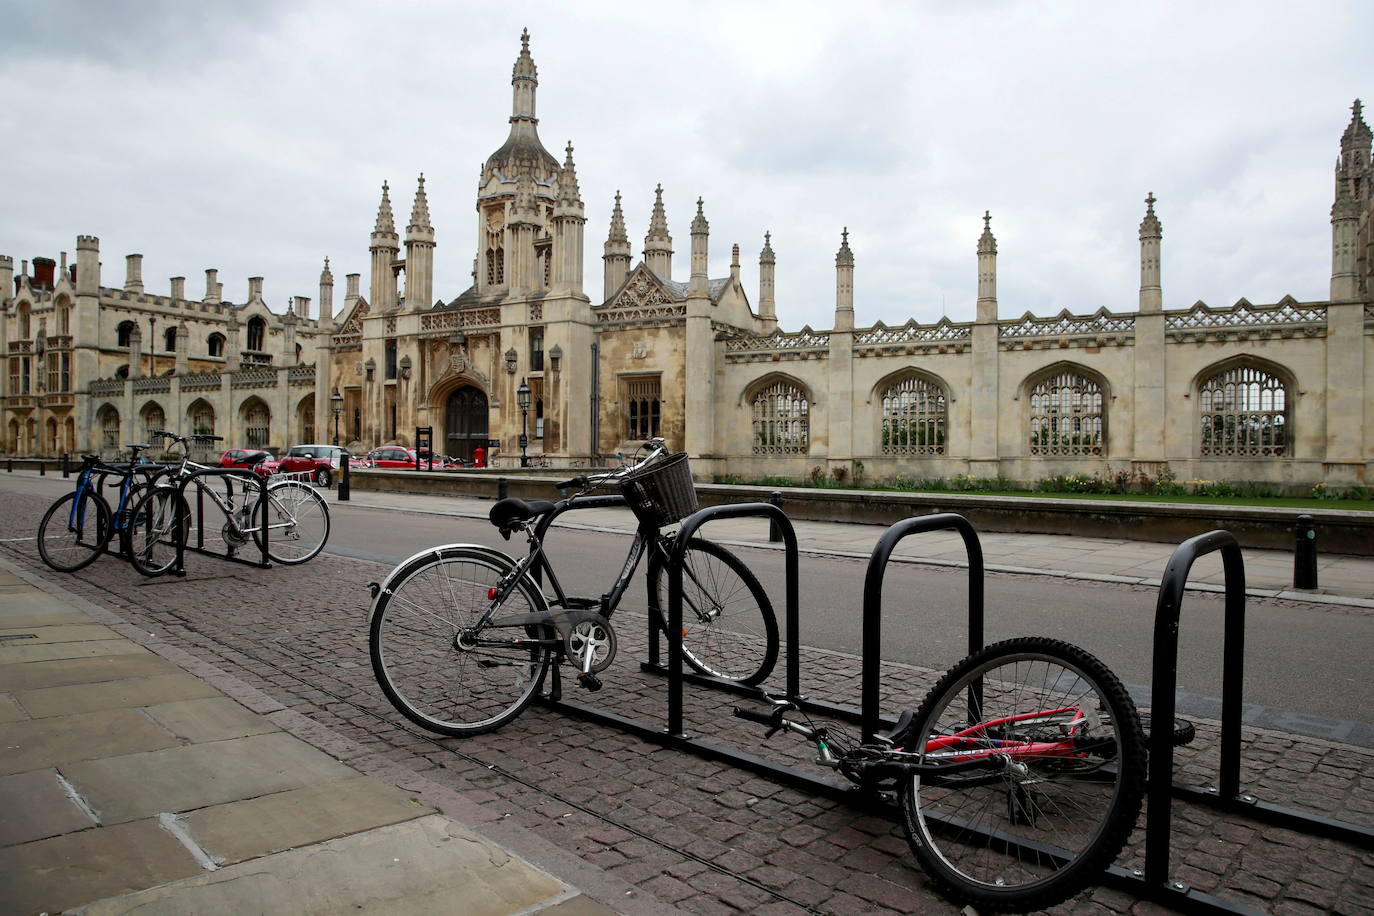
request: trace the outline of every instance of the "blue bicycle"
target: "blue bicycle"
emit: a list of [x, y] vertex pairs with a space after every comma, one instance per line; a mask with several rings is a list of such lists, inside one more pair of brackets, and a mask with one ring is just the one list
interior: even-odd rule
[[[53, 503], [40, 521], [37, 538], [39, 555], [47, 565], [58, 571], [75, 572], [91, 564], [104, 552], [115, 535], [119, 534], [122, 549], [131, 523], [130, 507], [144, 488], [166, 470], [165, 466], [148, 462], [138, 454], [151, 446], [144, 444], [126, 445], [132, 455], [129, 462], [109, 463], [94, 455], [85, 455], [78, 471], [76, 488]], [[115, 508], [111, 507], [102, 492], [109, 485], [117, 486], [118, 496]]]

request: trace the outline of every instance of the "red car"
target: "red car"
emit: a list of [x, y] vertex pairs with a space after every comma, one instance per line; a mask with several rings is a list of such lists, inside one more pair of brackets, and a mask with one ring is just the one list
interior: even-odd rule
[[293, 446], [280, 461], [280, 471], [284, 473], [309, 472], [311, 479], [322, 486], [329, 486], [343, 461], [349, 458], [348, 453], [340, 447], [321, 444]]
[[223, 468], [241, 468], [252, 469], [264, 476], [277, 472], [279, 462], [270, 453], [259, 449], [231, 449], [223, 453], [220, 458], [219, 466]]
[[417, 454], [415, 450], [396, 446], [388, 446], [374, 449], [369, 453], [366, 460], [369, 467], [385, 468], [404, 468], [415, 469], [417, 462]]

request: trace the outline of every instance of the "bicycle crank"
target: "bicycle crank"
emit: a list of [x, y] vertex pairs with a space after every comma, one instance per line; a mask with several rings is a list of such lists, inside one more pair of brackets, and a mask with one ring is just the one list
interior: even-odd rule
[[[598, 620], [584, 620], [571, 627], [565, 639], [565, 651], [569, 659], [579, 670], [579, 677], [596, 674], [606, 669], [614, 659], [617, 648], [616, 636], [609, 624]], [[587, 683], [598, 683], [594, 678]]]

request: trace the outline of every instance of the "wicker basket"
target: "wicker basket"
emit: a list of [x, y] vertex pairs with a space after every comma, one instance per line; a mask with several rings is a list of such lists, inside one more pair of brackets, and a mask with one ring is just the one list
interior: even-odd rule
[[674, 523], [694, 513], [699, 507], [686, 453], [681, 451], [628, 476], [621, 483], [621, 490], [628, 503], [640, 521], [660, 528]]

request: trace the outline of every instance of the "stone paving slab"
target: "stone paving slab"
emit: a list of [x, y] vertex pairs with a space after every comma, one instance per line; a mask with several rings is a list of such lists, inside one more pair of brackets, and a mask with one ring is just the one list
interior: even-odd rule
[[184, 673], [178, 673], [139, 678], [108, 681], [92, 684], [79, 684], [25, 691], [15, 696], [31, 717], [36, 718], [119, 708], [136, 708], [177, 701], [219, 696], [219, 692], [199, 679]]
[[[192, 911], [199, 916], [239, 916], [246, 913], [333, 914], [462, 914], [466, 916], [501, 916], [524, 912], [573, 896], [571, 889], [446, 818], [432, 816], [233, 866], [165, 886], [84, 906], [75, 912], [84, 916], [115, 916], [134, 912], [142, 916], [178, 916]], [[612, 913], [604, 907], [589, 912]]]
[[103, 823], [117, 823], [169, 812], [183, 812], [216, 804], [261, 796], [316, 783], [346, 779], [354, 771], [289, 734], [273, 733], [84, 761], [62, 767], [66, 778], [99, 813]]
[[144, 651], [140, 653], [36, 661], [20, 664], [0, 664], [0, 690], [16, 692], [75, 684], [93, 683], [129, 678], [178, 673], [182, 669], [155, 655]]
[[64, 624], [22, 628], [7, 626], [0, 627], [0, 637], [24, 637], [24, 642], [0, 641], [0, 645], [11, 644], [15, 646], [40, 645], [73, 642], [83, 642], [115, 639], [119, 636], [108, 627], [90, 622], [83, 624]]
[[215, 696], [207, 698], [164, 703], [147, 707], [145, 713], [173, 734], [188, 741], [199, 743], [264, 734], [278, 730], [270, 721], [250, 711], [228, 697]]
[[356, 776], [342, 780], [312, 784], [302, 788], [192, 811], [181, 819], [194, 841], [219, 862], [229, 864], [327, 840], [375, 827], [406, 821], [434, 813], [434, 809], [409, 800], [402, 792], [368, 777]]
[[114, 655], [136, 655], [147, 654], [147, 650], [127, 640], [121, 638], [83, 642], [65, 642], [28, 645], [16, 643], [0, 643], [0, 665], [52, 660], [57, 659], [90, 658]]
[[0, 774], [8, 774], [88, 760], [94, 757], [134, 754], [172, 747], [178, 743], [174, 737], [136, 710], [117, 709], [113, 710], [7, 723], [0, 727], [0, 744], [6, 751], [0, 755]]
[[7, 912], [30, 914], [57, 913], [86, 902], [139, 890], [199, 874], [204, 870], [189, 851], [151, 819], [81, 831], [0, 850], [0, 875], [5, 875], [4, 907]]
[[13, 697], [4, 694], [0, 694], [0, 723], [15, 722], [29, 717], [21, 710]]
[[78, 806], [67, 791], [55, 769], [47, 768], [0, 778], [0, 846], [10, 846], [61, 835], [95, 826], [96, 822], [89, 812]]

